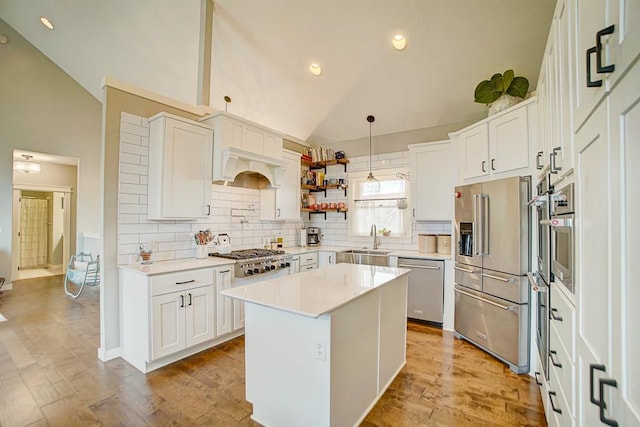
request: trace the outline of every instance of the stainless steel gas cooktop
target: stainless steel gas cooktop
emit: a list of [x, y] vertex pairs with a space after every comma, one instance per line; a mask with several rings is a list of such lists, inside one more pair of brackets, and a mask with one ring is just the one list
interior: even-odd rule
[[233, 251], [228, 254], [210, 254], [213, 256], [231, 259], [238, 260], [246, 260], [259, 258], [272, 257], [284, 254], [285, 252], [281, 250], [259, 249], [246, 249], [244, 250], [239, 250]]

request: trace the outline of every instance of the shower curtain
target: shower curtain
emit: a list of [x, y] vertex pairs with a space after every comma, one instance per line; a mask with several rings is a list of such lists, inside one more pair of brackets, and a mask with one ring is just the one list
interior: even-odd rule
[[22, 198], [21, 202], [20, 221], [20, 269], [32, 267], [47, 265], [48, 243], [48, 200], [44, 199], [34, 199]]

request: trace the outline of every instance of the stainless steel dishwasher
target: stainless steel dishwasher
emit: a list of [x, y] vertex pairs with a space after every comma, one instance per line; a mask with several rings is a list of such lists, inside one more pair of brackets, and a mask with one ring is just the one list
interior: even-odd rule
[[407, 258], [398, 258], [398, 267], [407, 268], [411, 269], [408, 280], [407, 317], [435, 323], [442, 325], [443, 319], [444, 275], [444, 261]]

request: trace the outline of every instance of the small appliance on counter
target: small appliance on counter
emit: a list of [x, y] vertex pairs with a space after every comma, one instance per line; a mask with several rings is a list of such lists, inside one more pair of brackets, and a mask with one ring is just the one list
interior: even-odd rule
[[320, 228], [318, 227], [308, 227], [307, 230], [307, 245], [310, 246], [318, 246], [320, 243]]
[[227, 234], [222, 233], [218, 235], [218, 243], [217, 249], [219, 254], [227, 254], [231, 253], [231, 249], [230, 238]]

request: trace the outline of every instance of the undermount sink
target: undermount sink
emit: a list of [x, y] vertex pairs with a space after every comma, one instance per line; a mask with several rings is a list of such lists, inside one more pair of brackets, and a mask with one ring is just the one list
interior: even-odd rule
[[390, 252], [381, 251], [365, 249], [351, 249], [353, 250], [348, 250], [339, 252], [339, 253], [346, 254], [359, 254], [368, 255], [383, 256], [387, 256]]
[[336, 254], [336, 263], [345, 263], [369, 265], [382, 266], [388, 266], [388, 255], [390, 252], [379, 251], [363, 249], [356, 249], [339, 252]]

